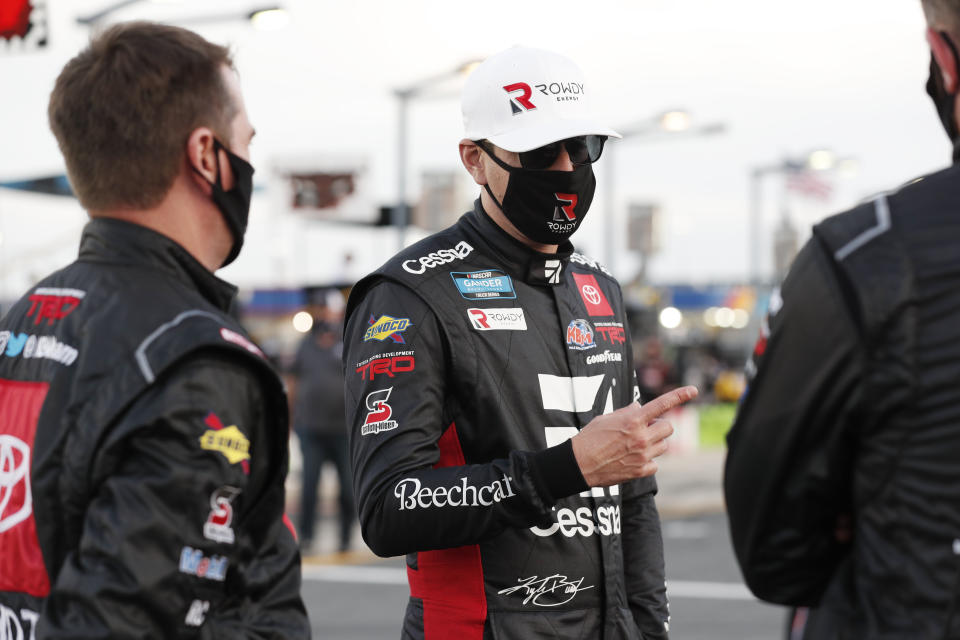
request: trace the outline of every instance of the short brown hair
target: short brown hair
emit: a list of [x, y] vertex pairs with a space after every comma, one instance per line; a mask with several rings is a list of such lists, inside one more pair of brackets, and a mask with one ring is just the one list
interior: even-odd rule
[[233, 66], [229, 50], [183, 28], [147, 22], [132, 22], [114, 25], [92, 39], [88, 47], [67, 63], [55, 83], [48, 109], [49, 122], [64, 157], [74, 191], [84, 208], [95, 211], [123, 208], [145, 209], [159, 204], [169, 190], [181, 166], [185, 145], [191, 132], [199, 126], [209, 126], [226, 144], [229, 125], [237, 110], [222, 77], [222, 68]]
[[950, 35], [955, 38], [960, 30], [960, 0], [920, 0], [929, 26], [943, 30], [947, 30]]

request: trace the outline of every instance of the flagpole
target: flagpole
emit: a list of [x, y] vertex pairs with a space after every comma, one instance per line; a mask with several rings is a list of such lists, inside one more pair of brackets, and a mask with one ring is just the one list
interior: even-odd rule
[[760, 243], [761, 205], [761, 181], [764, 174], [769, 168], [757, 167], [752, 170], [750, 178], [750, 187], [748, 229], [749, 271], [749, 283], [755, 286], [760, 285], [760, 267], [759, 263]]
[[[791, 176], [803, 173], [828, 171], [836, 167], [839, 163], [851, 163], [853, 158], [843, 158], [838, 160], [831, 151], [820, 149], [811, 152], [800, 158], [785, 157], [775, 163], [752, 168], [750, 175], [748, 221], [749, 283], [755, 286], [761, 285], [763, 280], [760, 267], [762, 240], [761, 235], [762, 217], [762, 181], [765, 176], [771, 174], [781, 174], [784, 179], [781, 189], [781, 217], [786, 217], [789, 182]], [[829, 197], [829, 190], [808, 180], [803, 189], [824, 198]]]

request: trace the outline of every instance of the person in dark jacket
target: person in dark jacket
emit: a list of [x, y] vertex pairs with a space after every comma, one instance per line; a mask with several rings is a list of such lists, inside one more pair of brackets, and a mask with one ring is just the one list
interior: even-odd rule
[[279, 378], [231, 314], [237, 289], [212, 273], [236, 257], [242, 244], [253, 183], [248, 147], [253, 134], [228, 51], [184, 29], [148, 23], [130, 23], [109, 27], [63, 68], [50, 97], [49, 114], [75, 193], [92, 218], [83, 231], [77, 260], [33, 286], [0, 321], [0, 609], [6, 638], [309, 638], [310, 629], [300, 594], [300, 561], [295, 539], [283, 512], [287, 453], [286, 399]]
[[348, 459], [343, 386], [341, 326], [318, 317], [310, 331], [300, 342], [291, 371], [292, 379], [288, 385], [288, 391], [292, 398], [294, 430], [299, 440], [302, 456], [301, 508], [298, 530], [301, 537], [301, 548], [306, 554], [313, 546], [317, 504], [323, 462], [334, 464], [338, 479], [338, 486], [339, 552], [348, 551], [356, 516]]
[[574, 251], [569, 239], [589, 209], [595, 183], [592, 167], [612, 130], [595, 122], [586, 103], [590, 90], [573, 61], [552, 52], [518, 46], [487, 59], [468, 77], [462, 100], [466, 134], [460, 145], [461, 161], [482, 190], [474, 206], [456, 224], [404, 250], [354, 287], [348, 305], [344, 347], [349, 440], [362, 532], [371, 549], [383, 556], [406, 554], [410, 594], [403, 629], [403, 638], [555, 638], [658, 639], [668, 637], [668, 615], [659, 517], [654, 503], [656, 458], [665, 451], [670, 423], [654, 420], [670, 408], [695, 396], [695, 388], [682, 388], [640, 406], [623, 301], [618, 283], [600, 263]]
[[724, 485], [734, 548], [748, 586], [762, 600], [799, 607], [789, 637], [810, 640], [904, 638], [919, 640], [960, 637], [960, 601], [957, 597], [957, 572], [960, 565], [960, 343], [960, 146], [957, 100], [960, 32], [960, 4], [954, 0], [924, 0], [931, 57], [928, 90], [954, 147], [954, 164], [818, 224], [770, 302], [768, 315], [748, 369], [751, 379], [728, 439], [729, 448]]

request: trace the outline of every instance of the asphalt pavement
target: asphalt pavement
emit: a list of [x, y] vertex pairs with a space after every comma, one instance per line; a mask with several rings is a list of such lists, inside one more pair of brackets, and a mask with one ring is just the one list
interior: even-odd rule
[[[660, 458], [658, 507], [662, 517], [669, 597], [671, 604], [671, 639], [676, 640], [778, 640], [783, 637], [785, 609], [756, 601], [745, 587], [733, 556], [724, 512], [721, 485], [724, 450], [703, 450]], [[332, 553], [335, 527], [333, 516], [327, 513], [319, 521], [318, 541], [311, 553], [305, 556], [303, 595], [310, 614], [315, 638], [339, 640], [371, 640], [400, 638], [400, 626], [408, 595], [403, 558], [380, 559], [367, 550], [357, 532], [350, 552], [344, 554]]]

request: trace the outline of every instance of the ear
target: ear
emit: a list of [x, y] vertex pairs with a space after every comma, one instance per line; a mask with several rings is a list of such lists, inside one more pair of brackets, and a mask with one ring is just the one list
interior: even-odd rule
[[196, 181], [206, 193], [210, 193], [210, 183], [216, 182], [219, 171], [214, 142], [215, 138], [213, 131], [206, 127], [199, 127], [190, 134], [186, 146], [186, 155], [187, 169]]
[[943, 86], [946, 91], [951, 94], [955, 94], [958, 89], [958, 74], [957, 61], [951, 46], [942, 33], [928, 26], [926, 33], [927, 40], [934, 58], [941, 71], [942, 75]]
[[462, 163], [477, 184], [482, 186], [487, 184], [487, 178], [483, 160], [484, 151], [473, 141], [468, 139], [462, 139], [459, 144], [459, 152]]

